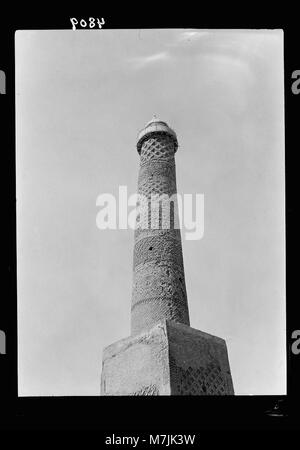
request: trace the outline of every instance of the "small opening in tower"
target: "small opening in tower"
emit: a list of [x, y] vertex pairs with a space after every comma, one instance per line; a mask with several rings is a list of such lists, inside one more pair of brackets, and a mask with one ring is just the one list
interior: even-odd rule
[[153, 249], [152, 245], [150, 248], [149, 246], [149, 250], [152, 250]]

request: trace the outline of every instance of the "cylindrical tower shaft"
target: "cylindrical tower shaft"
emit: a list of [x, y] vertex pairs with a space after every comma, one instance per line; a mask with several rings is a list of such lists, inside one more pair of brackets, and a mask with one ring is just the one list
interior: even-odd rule
[[[139, 220], [146, 210], [148, 228], [142, 227], [137, 228], [135, 232], [133, 271], [133, 287], [131, 317], [131, 333], [136, 334], [150, 328], [161, 320], [167, 319], [189, 325], [189, 317], [184, 272], [180, 230], [177, 226], [178, 222], [177, 217], [176, 192], [175, 153], [178, 147], [176, 133], [165, 123], [155, 118], [140, 132], [137, 146], [140, 157], [140, 166], [138, 182], [138, 193], [146, 198], [146, 202], [139, 205]], [[164, 196], [165, 199], [172, 197], [175, 203], [162, 202], [159, 209], [153, 207], [153, 195]], [[157, 216], [158, 221], [154, 222]]]
[[190, 328], [185, 282], [180, 230], [176, 218], [177, 207], [172, 208], [171, 218], [167, 201], [160, 210], [156, 202], [152, 203], [154, 194], [167, 198], [176, 196], [175, 155], [178, 146], [176, 134], [165, 122], [154, 119], [139, 133], [137, 147], [140, 157], [140, 166], [138, 182], [138, 192], [141, 196], [138, 209], [137, 222], [138, 227], [135, 232], [132, 306], [131, 321], [131, 336], [109, 346], [104, 350], [101, 380], [101, 395], [234, 395], [225, 341], [215, 336]]

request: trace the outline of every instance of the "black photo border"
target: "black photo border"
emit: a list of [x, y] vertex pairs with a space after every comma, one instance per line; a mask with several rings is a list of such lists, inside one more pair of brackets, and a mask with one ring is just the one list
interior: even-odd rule
[[[0, 428], [13, 429], [95, 429], [104, 433], [117, 432], [147, 433], [151, 430], [164, 433], [181, 430], [206, 430], [249, 429], [272, 430], [297, 428], [299, 419], [299, 366], [300, 356], [292, 352], [292, 332], [300, 328], [297, 289], [297, 264], [294, 260], [297, 253], [296, 219], [297, 205], [297, 163], [300, 96], [292, 93], [292, 73], [300, 68], [300, 27], [292, 21], [293, 12], [288, 19], [279, 14], [276, 20], [268, 14], [264, 20], [259, 13], [239, 19], [232, 17], [228, 20], [216, 6], [216, 13], [210, 16], [204, 15], [200, 10], [183, 15], [158, 12], [158, 7], [148, 14], [142, 8], [137, 14], [114, 12], [101, 4], [96, 8], [79, 12], [71, 9], [66, 13], [46, 6], [44, 12], [35, 10], [34, 14], [29, 10], [4, 13], [0, 30], [0, 69], [6, 73], [6, 94], [0, 96], [1, 125], [1, 143], [4, 174], [1, 178], [6, 201], [2, 220], [6, 227], [2, 235], [5, 246], [3, 274], [4, 284], [0, 306], [0, 329], [6, 333], [6, 355], [0, 355], [0, 382], [1, 416]], [[18, 397], [17, 350], [17, 292], [15, 156], [15, 88], [14, 39], [15, 31], [23, 29], [71, 29], [70, 17], [86, 18], [95, 17], [105, 17], [104, 29], [180, 28], [243, 29], [284, 29], [285, 101], [286, 208], [286, 266], [287, 294], [286, 307], [287, 395], [279, 396], [190, 397]], [[101, 351], [99, 347], [99, 375], [101, 360]]]

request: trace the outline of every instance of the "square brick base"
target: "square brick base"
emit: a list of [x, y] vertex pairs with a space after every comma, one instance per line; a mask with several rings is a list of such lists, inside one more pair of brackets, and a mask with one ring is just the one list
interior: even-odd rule
[[126, 338], [111, 345], [104, 350], [101, 383], [101, 395], [234, 395], [233, 387], [225, 341], [222, 339], [184, 325], [167, 320], [158, 324], [150, 330], [137, 335]]

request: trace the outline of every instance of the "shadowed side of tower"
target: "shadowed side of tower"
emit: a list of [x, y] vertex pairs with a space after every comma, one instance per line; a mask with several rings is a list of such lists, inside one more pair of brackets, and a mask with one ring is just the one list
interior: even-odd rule
[[[104, 349], [101, 380], [101, 395], [234, 395], [225, 340], [190, 327], [189, 315], [185, 282], [181, 238], [178, 219], [176, 192], [175, 154], [178, 147], [176, 134], [166, 123], [154, 117], [138, 135], [137, 149], [140, 156], [140, 165], [138, 181], [138, 192], [140, 196], [134, 242], [133, 269], [133, 286], [131, 310], [131, 336], [115, 343]], [[153, 198], [159, 201], [153, 204]]]

